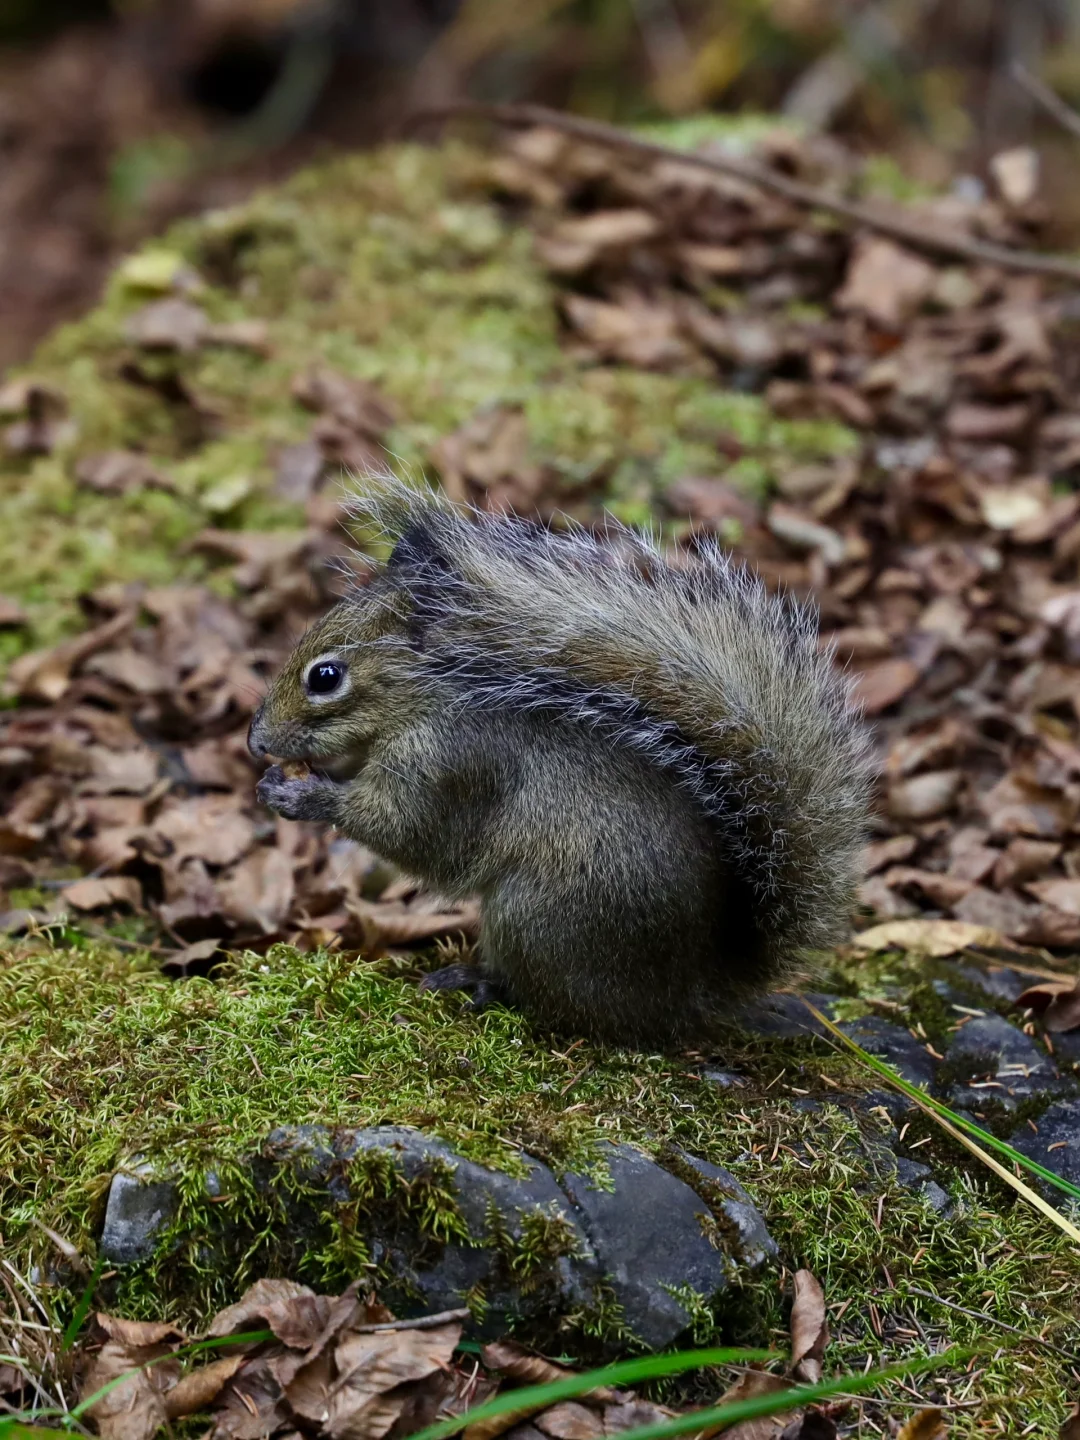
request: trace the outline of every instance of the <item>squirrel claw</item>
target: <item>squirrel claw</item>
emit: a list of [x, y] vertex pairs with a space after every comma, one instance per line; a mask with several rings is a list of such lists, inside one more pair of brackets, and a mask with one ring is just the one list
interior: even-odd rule
[[425, 975], [418, 986], [421, 991], [471, 991], [469, 1010], [480, 1011], [502, 999], [498, 984], [480, 972], [475, 965], [454, 964]]

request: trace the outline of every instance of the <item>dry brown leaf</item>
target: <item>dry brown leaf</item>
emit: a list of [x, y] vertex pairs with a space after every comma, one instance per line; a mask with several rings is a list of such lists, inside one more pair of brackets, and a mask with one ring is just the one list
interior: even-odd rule
[[177, 864], [189, 859], [198, 859], [209, 865], [227, 866], [241, 859], [255, 842], [255, 829], [252, 817], [241, 810], [236, 796], [208, 795], [185, 800], [169, 801], [154, 821], [151, 828], [154, 835], [168, 844], [169, 853]]
[[835, 295], [835, 303], [841, 309], [861, 311], [885, 329], [898, 329], [929, 297], [937, 277], [934, 267], [918, 256], [885, 238], [869, 237], [856, 241], [843, 288]]
[[894, 782], [889, 786], [888, 799], [889, 813], [896, 819], [906, 821], [925, 821], [946, 813], [952, 809], [963, 787], [964, 773], [959, 770], [944, 770], [915, 775]]
[[22, 605], [10, 596], [0, 594], [0, 628], [19, 628], [25, 626], [28, 621], [28, 615]]
[[172, 1355], [172, 1350], [183, 1337], [173, 1326], [162, 1323], [130, 1321], [99, 1313], [95, 1323], [108, 1338], [95, 1356], [83, 1380], [82, 1393], [84, 1399], [122, 1376], [128, 1377], [93, 1404], [87, 1412], [94, 1421], [103, 1440], [151, 1440], [166, 1418], [164, 1395], [178, 1381], [181, 1365]]
[[603, 356], [647, 369], [673, 367], [689, 359], [689, 348], [679, 335], [677, 318], [673, 311], [635, 296], [629, 297], [624, 304], [616, 304], [570, 293], [563, 299], [563, 308], [572, 327]]
[[5, 448], [13, 454], [32, 455], [47, 455], [60, 446], [68, 443], [76, 436], [76, 428], [68, 413], [68, 403], [63, 391], [46, 382], [27, 377], [7, 382], [0, 390], [0, 414], [22, 416], [5, 430], [3, 436]]
[[149, 304], [129, 317], [124, 327], [126, 339], [143, 348], [157, 350], [173, 350], [186, 353], [194, 351], [206, 340], [210, 326], [209, 318], [201, 308], [189, 301], [178, 297], [170, 297]]
[[521, 1423], [535, 1414], [538, 1407], [526, 1405], [522, 1408], [499, 1415], [494, 1415], [467, 1425], [462, 1433], [464, 1440], [494, 1440], [508, 1432], [527, 1431], [533, 1440], [541, 1435], [534, 1425]]
[[79, 795], [144, 795], [155, 786], [159, 778], [158, 757], [149, 746], [115, 751], [100, 745], [91, 745], [84, 750], [82, 758], [84, 764], [89, 767], [89, 772], [79, 783]]
[[205, 341], [209, 344], [248, 350], [264, 356], [271, 354], [271, 347], [269, 342], [270, 330], [267, 321], [255, 318], [243, 318], [234, 321], [211, 324], [205, 333]]
[[1009, 442], [1021, 440], [1031, 424], [1033, 413], [1030, 404], [990, 405], [962, 402], [951, 407], [946, 419], [946, 429], [952, 439], [976, 442]]
[[1009, 842], [1004, 851], [991, 852], [997, 857], [994, 863], [992, 876], [995, 887], [1001, 889], [1029, 881], [1046, 872], [1061, 853], [1061, 846], [1058, 842], [1033, 840], [1023, 837], [1017, 837]]
[[239, 1301], [216, 1314], [207, 1332], [208, 1337], [217, 1338], [240, 1332], [261, 1320], [284, 1343], [300, 1348], [306, 1348], [318, 1338], [329, 1316], [332, 1303], [331, 1297], [318, 1296], [308, 1287], [287, 1279], [264, 1279], [253, 1282]]
[[[672, 1417], [675, 1412], [670, 1408], [636, 1398], [631, 1398], [620, 1402], [605, 1405], [603, 1413], [605, 1432], [609, 1435], [620, 1434], [626, 1431], [661, 1422]], [[599, 1397], [600, 1391], [587, 1392], [592, 1396]]]
[[180, 949], [170, 952], [162, 961], [171, 967], [184, 971], [193, 964], [213, 957], [223, 947], [220, 939], [212, 938], [195, 942]]
[[1040, 1014], [1045, 1030], [1055, 1033], [1062, 1033], [1080, 1028], [1080, 981], [1042, 982], [1028, 988], [1017, 997], [1014, 1003], [1018, 1008], [1029, 1008]]
[[906, 1420], [897, 1433], [896, 1440], [945, 1440], [947, 1433], [944, 1417], [940, 1409], [926, 1408], [915, 1413]]
[[560, 274], [578, 274], [602, 258], [633, 245], [653, 238], [660, 233], [660, 222], [650, 212], [640, 209], [597, 211], [585, 216], [563, 220], [538, 242], [539, 253], [546, 266]]
[[224, 915], [244, 930], [256, 929], [266, 936], [275, 933], [283, 926], [292, 906], [295, 893], [294, 866], [289, 856], [276, 847], [258, 846], [230, 872], [219, 880], [218, 889]]
[[1078, 1402], [1070, 1416], [1066, 1418], [1059, 1433], [1059, 1440], [1080, 1440], [1080, 1402]]
[[[536, 1385], [549, 1383], [569, 1377], [576, 1372], [532, 1353], [513, 1341], [503, 1340], [485, 1345], [481, 1351], [481, 1360], [487, 1370], [496, 1370], [505, 1376], [523, 1385]], [[609, 1387], [602, 1387], [586, 1393], [590, 1399], [605, 1402], [616, 1402], [616, 1392]]]
[[277, 1380], [272, 1372], [267, 1355], [258, 1355], [248, 1359], [236, 1374], [225, 1383], [220, 1395], [220, 1402], [215, 1410], [213, 1435], [220, 1437], [229, 1437], [233, 1440], [259, 1440], [291, 1425], [292, 1417]]
[[667, 508], [675, 515], [686, 515], [699, 523], [712, 529], [722, 528], [726, 523], [734, 522], [745, 530], [760, 524], [761, 512], [756, 502], [736, 486], [718, 478], [704, 477], [685, 477], [676, 481], [665, 490], [663, 498]]
[[332, 1440], [379, 1440], [398, 1420], [407, 1398], [397, 1387], [447, 1372], [462, 1330], [460, 1323], [453, 1323], [425, 1330], [404, 1329], [366, 1334], [346, 1332], [336, 1346], [334, 1357], [338, 1375], [330, 1400], [325, 1428]]
[[983, 886], [973, 886], [952, 909], [958, 921], [990, 929], [1005, 937], [1022, 943], [1030, 939], [1030, 933], [1039, 916], [1040, 908], [1036, 905], [1025, 902], [1014, 892], [995, 892]]
[[877, 842], [873, 842], [865, 846], [862, 855], [861, 869], [863, 873], [869, 875], [909, 859], [918, 847], [918, 841], [915, 836], [901, 835]]
[[[787, 1380], [764, 1371], [748, 1370], [720, 1396], [717, 1405], [729, 1404], [778, 1393], [791, 1388]], [[783, 1416], [765, 1416], [740, 1421], [719, 1431], [714, 1427], [707, 1427], [701, 1433], [701, 1440], [710, 1440], [711, 1436], [722, 1433], [726, 1440], [776, 1440], [792, 1416], [788, 1414]]]
[[919, 682], [920, 674], [917, 666], [907, 659], [892, 659], [853, 669], [855, 682], [854, 697], [868, 716], [875, 716], [898, 703]]
[[349, 913], [358, 923], [363, 935], [363, 949], [376, 950], [385, 946], [408, 945], [438, 936], [459, 933], [471, 938], [479, 932], [479, 908], [474, 902], [463, 902], [454, 909], [427, 911], [396, 902], [377, 902], [356, 898], [346, 902]]
[[174, 1326], [166, 1322], [153, 1322], [129, 1320], [99, 1312], [95, 1316], [96, 1323], [110, 1340], [130, 1348], [140, 1348], [157, 1346], [167, 1341], [183, 1341], [185, 1335]]
[[269, 1359], [270, 1368], [281, 1385], [289, 1404], [296, 1415], [318, 1424], [324, 1422], [329, 1412], [329, 1399], [335, 1376], [333, 1356], [324, 1350], [309, 1359], [307, 1355], [286, 1354]]
[[22, 699], [53, 703], [62, 697], [70, 685], [72, 673], [83, 660], [110, 645], [130, 629], [135, 617], [126, 610], [99, 627], [85, 632], [48, 650], [31, 652], [18, 657], [9, 667], [7, 681], [9, 688]]
[[347, 376], [319, 364], [293, 379], [292, 392], [295, 398], [312, 410], [333, 415], [337, 420], [377, 439], [395, 421], [395, 411], [389, 400], [371, 383], [357, 377]]
[[1053, 878], [1028, 884], [1024, 888], [1042, 902], [1062, 911], [1066, 914], [1075, 917], [1080, 917], [1080, 879], [1062, 878]]
[[939, 958], [959, 953], [971, 947], [991, 947], [1001, 944], [1001, 934], [986, 927], [949, 920], [927, 919], [909, 919], [892, 921], [872, 927], [856, 935], [852, 942], [855, 949], [870, 953], [878, 953], [892, 948]]
[[541, 1432], [555, 1440], [597, 1440], [605, 1434], [605, 1427], [599, 1415], [584, 1404], [574, 1401], [564, 1401], [542, 1412], [534, 1418], [533, 1423]]
[[167, 1419], [175, 1419], [204, 1410], [216, 1399], [227, 1381], [232, 1378], [245, 1362], [245, 1355], [235, 1355], [216, 1360], [185, 1375], [164, 1396], [164, 1410]]
[[[207, 528], [199, 532], [191, 543], [191, 550], [236, 563], [233, 577], [242, 589], [252, 589], [271, 584], [273, 579], [282, 569], [301, 565], [304, 557], [313, 544], [314, 536], [307, 530], [288, 530], [264, 532]], [[211, 630], [217, 630], [217, 624], [211, 621]]]
[[961, 879], [952, 874], [929, 871], [910, 866], [893, 866], [883, 876], [884, 883], [891, 888], [900, 889], [918, 896], [937, 908], [948, 909], [959, 903], [971, 890], [972, 882]]
[[150, 695], [158, 694], [170, 688], [173, 678], [166, 669], [149, 656], [129, 648], [121, 650], [111, 650], [93, 657], [87, 662], [85, 669], [87, 673], [101, 676], [137, 694]]
[[142, 905], [142, 889], [138, 880], [128, 876], [110, 876], [106, 877], [82, 879], [64, 887], [63, 898], [66, 903], [78, 910], [91, 911], [117, 905], [123, 905], [136, 910]]
[[794, 1279], [795, 1292], [791, 1318], [792, 1354], [791, 1361], [792, 1373], [797, 1380], [812, 1384], [821, 1381], [823, 1354], [829, 1340], [824, 1293], [820, 1284], [810, 1271], [804, 1269], [796, 1272]]
[[78, 484], [102, 494], [119, 495], [150, 488], [169, 490], [174, 488], [172, 482], [159, 471], [147, 457], [132, 451], [114, 450], [82, 457], [76, 466], [75, 475]]

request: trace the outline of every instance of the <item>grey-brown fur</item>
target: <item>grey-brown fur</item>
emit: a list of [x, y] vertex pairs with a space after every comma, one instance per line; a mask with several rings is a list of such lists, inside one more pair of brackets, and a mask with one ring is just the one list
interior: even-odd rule
[[[767, 598], [761, 586], [710, 549], [688, 570], [672, 568], [646, 539], [623, 532], [603, 542], [581, 532], [558, 535], [511, 519], [466, 515], [427, 493], [379, 480], [357, 500], [357, 512], [382, 524], [397, 543], [389, 563], [371, 584], [342, 601], [302, 639], [252, 722], [252, 750], [307, 761], [321, 774], [290, 781], [275, 766], [260, 783], [260, 796], [283, 815], [327, 821], [449, 895], [481, 894], [481, 966], [509, 998], [546, 1023], [619, 1041], [654, 1044], [701, 1036], [729, 1008], [733, 994], [773, 981], [795, 959], [844, 935], [864, 817], [866, 778], [863, 744], [842, 682], [818, 650], [812, 617], [791, 604]], [[330, 656], [348, 668], [347, 693], [320, 699], [305, 694], [304, 679], [314, 659]]]

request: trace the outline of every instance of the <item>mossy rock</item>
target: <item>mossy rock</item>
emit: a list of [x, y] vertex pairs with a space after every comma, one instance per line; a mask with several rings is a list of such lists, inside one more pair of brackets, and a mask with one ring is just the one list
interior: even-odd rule
[[[514, 1173], [468, 1159], [441, 1140], [414, 1127], [383, 1125], [358, 1129], [307, 1124], [278, 1127], [249, 1162], [253, 1191], [276, 1218], [281, 1253], [296, 1265], [330, 1238], [325, 1216], [331, 1209], [356, 1216], [356, 1243], [366, 1251], [368, 1272], [382, 1299], [407, 1316], [467, 1308], [472, 1332], [493, 1340], [512, 1329], [539, 1344], [600, 1333], [608, 1344], [662, 1348], [683, 1334], [703, 1308], [715, 1306], [777, 1258], [777, 1250], [750, 1198], [730, 1173], [694, 1157], [677, 1156], [682, 1178], [632, 1146], [606, 1144], [600, 1148], [601, 1174], [564, 1173], [558, 1180], [547, 1165], [520, 1151]], [[228, 1274], [254, 1238], [250, 1225], [230, 1216], [225, 1225], [182, 1228], [177, 1181], [140, 1158], [118, 1170], [111, 1182], [99, 1250], [109, 1264], [151, 1262], [168, 1239], [194, 1242]], [[226, 1200], [219, 1174], [212, 1169], [205, 1174], [205, 1196], [213, 1204]]]

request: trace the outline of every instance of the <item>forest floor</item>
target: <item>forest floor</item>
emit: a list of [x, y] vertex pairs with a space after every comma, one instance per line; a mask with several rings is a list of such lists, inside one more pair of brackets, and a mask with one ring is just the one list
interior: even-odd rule
[[[188, 1244], [112, 1281], [112, 1309], [196, 1325], [279, 1259], [241, 1163], [277, 1124], [406, 1122], [434, 1130], [474, 1157], [509, 1166], [522, 1147], [558, 1169], [591, 1161], [602, 1138], [679, 1144], [730, 1169], [750, 1188], [780, 1246], [784, 1270], [748, 1289], [740, 1314], [700, 1317], [700, 1333], [765, 1343], [784, 1334], [790, 1272], [817, 1274], [833, 1316], [828, 1363], [838, 1374], [1014, 1327], [962, 1373], [920, 1384], [915, 1398], [950, 1404], [950, 1434], [1055, 1434], [1076, 1396], [1078, 1248], [916, 1114], [896, 1127], [850, 1060], [799, 1029], [735, 1034], [721, 1059], [740, 1085], [708, 1084], [702, 1055], [648, 1056], [561, 1044], [502, 1010], [479, 1016], [414, 988], [437, 949], [474, 933], [473, 910], [442, 905], [353, 845], [259, 811], [243, 733], [260, 688], [295, 634], [332, 596], [342, 553], [340, 472], [381, 464], [434, 474], [455, 498], [551, 516], [657, 523], [675, 545], [714, 532], [774, 584], [813, 596], [875, 728], [881, 785], [860, 922], [910, 921], [906, 942], [825, 956], [814, 984], [838, 1020], [883, 1017], [935, 1062], [934, 1083], [1004, 1137], [1075, 1101], [1078, 1040], [1012, 1005], [1027, 979], [1069, 972], [1080, 943], [1080, 356], [1076, 286], [962, 254], [973, 242], [1016, 247], [1038, 238], [1040, 200], [1014, 175], [1001, 198], [912, 195], [890, 169], [755, 121], [712, 130], [786, 180], [878, 199], [894, 218], [961, 238], [949, 260], [755, 184], [535, 128], [493, 148], [400, 146], [328, 163], [234, 209], [183, 222], [119, 265], [100, 308], [54, 335], [0, 392], [0, 656], [8, 683], [0, 735], [0, 922], [0, 1230], [12, 1264], [48, 1272], [47, 1226], [90, 1255], [115, 1166], [139, 1153], [230, 1181], [215, 1209], [261, 1238], [226, 1282], [198, 1260], [206, 1200], [185, 1191]], [[962, 1052], [963, 1027], [998, 1016], [1037, 1056], [1019, 1086], [1000, 1079], [999, 1056]], [[302, 1277], [325, 1287], [343, 1282], [357, 1253], [336, 1221]], [[930, 1161], [943, 1207], [881, 1165], [874, 1127], [904, 1160]], [[1080, 1119], [1042, 1162], [1080, 1181]], [[903, 1409], [866, 1403], [849, 1422], [877, 1434]], [[676, 146], [709, 140], [711, 121], [667, 128]], [[945, 932], [958, 959], [924, 953]]]

